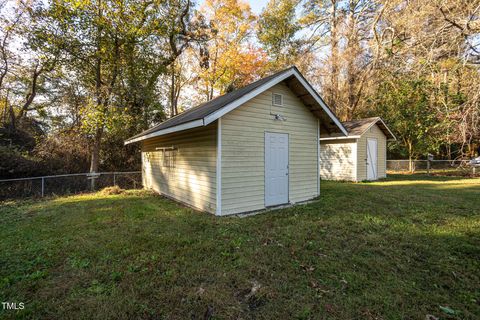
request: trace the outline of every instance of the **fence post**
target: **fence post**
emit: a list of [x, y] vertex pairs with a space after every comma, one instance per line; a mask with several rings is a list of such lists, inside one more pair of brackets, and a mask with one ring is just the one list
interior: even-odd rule
[[44, 179], [46, 178], [42, 177], [41, 182], [41, 197], [44, 197]]
[[113, 184], [115, 187], [116, 183], [116, 175], [114, 171], [113, 176]]

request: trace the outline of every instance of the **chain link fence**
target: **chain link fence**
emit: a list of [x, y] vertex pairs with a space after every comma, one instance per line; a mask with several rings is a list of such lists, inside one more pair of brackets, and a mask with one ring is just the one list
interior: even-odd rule
[[387, 171], [391, 173], [423, 173], [443, 175], [476, 176], [480, 175], [480, 167], [471, 166], [469, 160], [414, 160], [410, 162], [409, 160], [387, 160]]
[[110, 186], [118, 186], [124, 189], [139, 189], [143, 187], [142, 182], [141, 171], [134, 171], [130, 172], [105, 172], [92, 174], [88, 173], [71, 174], [13, 179], [0, 180], [0, 200], [30, 197], [42, 197], [47, 196], [72, 194], [95, 191]]

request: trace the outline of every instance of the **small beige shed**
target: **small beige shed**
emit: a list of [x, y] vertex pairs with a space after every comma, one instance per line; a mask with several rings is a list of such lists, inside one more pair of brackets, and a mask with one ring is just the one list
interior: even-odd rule
[[320, 140], [320, 171], [321, 179], [332, 180], [360, 181], [367, 180], [375, 180], [386, 177], [387, 141], [396, 139], [394, 135], [381, 118], [377, 117], [362, 119], [342, 123], [348, 132], [348, 136], [343, 136], [336, 134], [322, 133]]
[[322, 131], [339, 136], [347, 136], [347, 131], [318, 94], [294, 66], [186, 111], [127, 140], [124, 144], [141, 143], [143, 186], [197, 209], [220, 215], [228, 215], [262, 210], [266, 208], [302, 202], [319, 196], [319, 138]]

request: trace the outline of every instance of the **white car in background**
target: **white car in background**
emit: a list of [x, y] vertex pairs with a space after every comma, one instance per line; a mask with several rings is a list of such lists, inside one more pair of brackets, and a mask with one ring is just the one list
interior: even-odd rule
[[468, 164], [471, 166], [480, 167], [480, 156], [471, 160], [470, 161]]

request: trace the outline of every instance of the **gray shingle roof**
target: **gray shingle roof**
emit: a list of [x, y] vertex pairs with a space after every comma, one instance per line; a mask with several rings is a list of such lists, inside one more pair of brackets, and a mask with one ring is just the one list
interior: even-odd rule
[[359, 119], [355, 120], [342, 122], [342, 123], [349, 133], [349, 135], [361, 135], [373, 124], [371, 123], [375, 123], [381, 118], [377, 117], [372, 117], [370, 118]]
[[380, 117], [369, 117], [371, 118], [366, 118], [349, 121], [342, 122], [343, 126], [348, 130], [349, 136], [360, 136], [366, 132], [373, 124], [377, 124], [382, 131], [386, 135], [388, 139], [392, 139], [395, 140], [396, 138], [388, 128]]
[[172, 127], [193, 121], [202, 119], [212, 113], [216, 111], [266, 83], [270, 80], [296, 67], [291, 67], [261, 79], [237, 90], [223, 95], [185, 111], [157, 125], [134, 136], [128, 139], [129, 140], [135, 139], [154, 132]]
[[319, 95], [298, 70], [295, 66], [291, 67], [254, 82], [244, 87], [216, 98], [186, 111], [151, 128], [126, 140], [124, 143], [127, 144], [155, 137], [174, 132], [191, 129], [196, 127], [208, 125], [224, 115], [277, 83], [282, 82], [286, 85], [319, 120], [320, 130], [330, 134], [337, 134], [340, 136], [346, 136], [348, 132], [341, 123], [336, 116], [328, 107]]

